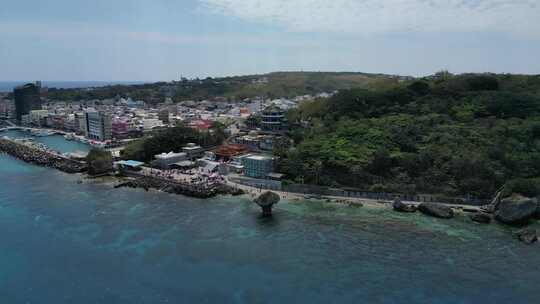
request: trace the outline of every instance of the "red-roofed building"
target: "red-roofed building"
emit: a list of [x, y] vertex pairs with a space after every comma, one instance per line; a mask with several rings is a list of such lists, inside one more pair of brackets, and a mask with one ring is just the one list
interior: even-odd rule
[[128, 138], [129, 131], [128, 130], [128, 125], [126, 121], [118, 119], [114, 119], [112, 122], [112, 136], [117, 139], [123, 139]]
[[224, 145], [220, 146], [216, 149], [213, 151], [216, 156], [219, 160], [227, 161], [231, 159], [236, 156], [240, 155], [245, 154], [249, 151], [247, 147], [243, 145], [234, 144], [230, 144], [228, 145]]
[[207, 120], [192, 120], [194, 121], [189, 122], [188, 126], [191, 128], [198, 130], [207, 130], [211, 128], [212, 122]]

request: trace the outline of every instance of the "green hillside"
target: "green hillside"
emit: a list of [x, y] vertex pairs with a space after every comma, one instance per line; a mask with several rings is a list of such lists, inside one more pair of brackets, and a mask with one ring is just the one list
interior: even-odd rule
[[176, 102], [184, 100], [200, 100], [218, 97], [226, 97], [232, 100], [238, 100], [258, 96], [274, 98], [313, 94], [357, 87], [369, 88], [394, 86], [399, 83], [399, 77], [379, 74], [311, 72], [277, 72], [264, 75], [255, 75], [231, 77], [198, 79], [190, 80], [184, 79], [180, 81], [166, 82], [138, 85], [118, 85], [92, 89], [57, 89], [51, 88], [48, 95], [49, 99], [62, 101], [71, 100], [105, 99], [119, 96], [145, 100], [150, 103], [156, 103], [163, 102], [164, 98], [170, 97]]
[[489, 197], [503, 185], [528, 195], [540, 195], [540, 80], [540, 76], [498, 75], [463, 75], [455, 76], [445, 73], [440, 73], [435, 76], [420, 80], [403, 82], [396, 87], [376, 90], [358, 88], [342, 91], [328, 101], [320, 100], [305, 103], [288, 114], [293, 126], [291, 133], [297, 146], [291, 150], [280, 148], [275, 151], [283, 157], [279, 168], [293, 180], [333, 186], [350, 186], [367, 190], [409, 193], [429, 193], [449, 195], [462, 195], [471, 194], [478, 197]]

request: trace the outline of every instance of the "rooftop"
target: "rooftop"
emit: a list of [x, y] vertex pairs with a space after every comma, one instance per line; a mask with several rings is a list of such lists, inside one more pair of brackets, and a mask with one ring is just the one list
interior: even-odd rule
[[125, 166], [134, 167], [139, 167], [145, 165], [143, 164], [145, 163], [136, 161], [130, 160], [126, 161], [118, 161], [117, 164]]
[[162, 159], [173, 158], [186, 156], [186, 153], [180, 153], [168, 152], [170, 153], [165, 153], [159, 154], [154, 157], [157, 159]]
[[245, 156], [245, 158], [255, 160], [261, 161], [268, 160], [273, 160], [274, 158], [274, 157], [267, 155], [258, 155], [253, 154]]
[[197, 150], [202, 148], [201, 146], [195, 145], [189, 145], [181, 149], [186, 150]]

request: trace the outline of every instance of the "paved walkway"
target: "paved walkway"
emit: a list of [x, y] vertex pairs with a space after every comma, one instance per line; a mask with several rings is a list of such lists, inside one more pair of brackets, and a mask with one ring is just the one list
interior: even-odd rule
[[[306, 200], [306, 196], [310, 196], [303, 193], [295, 193], [272, 190], [262, 189], [237, 183], [225, 177], [226, 182], [229, 186], [244, 190], [253, 198], [266, 191], [271, 191], [277, 193], [282, 199], [292, 201]], [[381, 208], [391, 206], [392, 201], [384, 200], [376, 200], [367, 198], [363, 198], [340, 196], [321, 196], [321, 200], [326, 200], [328, 199], [334, 202], [350, 204], [363, 204]], [[478, 212], [482, 211], [482, 207], [479, 206], [439, 203], [449, 207], [469, 212]], [[418, 206], [422, 202], [408, 201], [404, 201], [404, 203]]]

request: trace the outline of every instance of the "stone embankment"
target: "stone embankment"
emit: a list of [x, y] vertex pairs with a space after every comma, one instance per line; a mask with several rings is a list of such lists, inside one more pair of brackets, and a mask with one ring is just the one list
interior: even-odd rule
[[173, 181], [168, 181], [151, 177], [142, 177], [138, 178], [135, 178], [119, 184], [114, 187], [117, 188], [121, 188], [125, 187], [132, 188], [141, 188], [146, 190], [153, 189], [173, 194], [177, 194], [199, 198], [210, 198], [219, 195], [241, 195], [245, 193], [242, 190], [233, 188], [229, 186], [221, 184], [210, 187], [204, 187], [196, 185], [190, 185], [177, 183]]
[[87, 168], [85, 163], [72, 160], [42, 149], [8, 139], [0, 138], [0, 153], [5, 153], [26, 162], [46, 167], [54, 168], [67, 173], [78, 173], [85, 172]]

